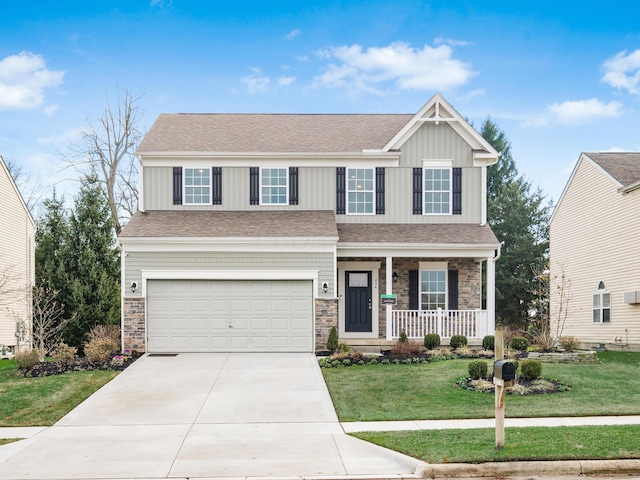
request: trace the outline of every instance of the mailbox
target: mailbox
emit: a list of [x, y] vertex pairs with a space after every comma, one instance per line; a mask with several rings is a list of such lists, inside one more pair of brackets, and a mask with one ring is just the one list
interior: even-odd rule
[[503, 360], [499, 360], [494, 363], [494, 378], [501, 379], [506, 381], [515, 380], [516, 376], [516, 367], [514, 363], [509, 361]]

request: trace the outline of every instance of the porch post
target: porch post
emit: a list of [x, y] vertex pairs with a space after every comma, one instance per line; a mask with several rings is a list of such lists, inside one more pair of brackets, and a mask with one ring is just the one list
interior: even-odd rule
[[[392, 263], [392, 257], [388, 256], [386, 258], [386, 282], [386, 294], [392, 294], [392, 272], [393, 268]], [[386, 340], [390, 341], [392, 338], [392, 305], [389, 304], [385, 305], [386, 309]]]
[[495, 335], [495, 265], [493, 257], [486, 257], [487, 266], [486, 270], [487, 274], [486, 283], [487, 283], [486, 292], [486, 298], [487, 320], [488, 323], [487, 328], [487, 335]]

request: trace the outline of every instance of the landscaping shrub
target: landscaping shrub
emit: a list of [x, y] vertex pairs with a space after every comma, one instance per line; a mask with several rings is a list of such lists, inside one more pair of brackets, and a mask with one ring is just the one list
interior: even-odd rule
[[424, 347], [428, 350], [432, 350], [440, 346], [441, 344], [441, 339], [438, 333], [430, 333], [425, 336], [424, 341]]
[[407, 340], [403, 343], [400, 339], [399, 341], [395, 343], [391, 350], [391, 355], [403, 356], [418, 355], [424, 352], [423, 346], [417, 342]]
[[37, 350], [33, 349], [27, 351], [19, 352], [15, 354], [15, 359], [20, 369], [30, 369], [34, 367], [40, 363], [38, 354]]
[[468, 341], [467, 337], [463, 335], [454, 335], [451, 337], [450, 344], [450, 348], [454, 350], [456, 349], [467, 345]]
[[403, 329], [400, 334], [399, 341], [400, 343], [404, 343], [408, 342], [408, 338], [405, 331]]
[[513, 337], [511, 340], [510, 344], [512, 349], [523, 352], [527, 350], [529, 345], [529, 343], [527, 339], [523, 337]]
[[495, 337], [492, 335], [488, 335], [483, 338], [482, 342], [482, 346], [484, 350], [494, 350], [495, 348]]
[[520, 364], [520, 368], [522, 377], [527, 380], [534, 380], [538, 379], [541, 375], [542, 369], [542, 363], [537, 360], [523, 360]]
[[559, 343], [562, 348], [567, 352], [575, 352], [578, 348], [580, 344], [580, 340], [575, 337], [571, 336], [563, 336], [559, 338]]
[[52, 353], [52, 357], [56, 362], [67, 363], [74, 359], [77, 354], [77, 348], [70, 346], [63, 342], [58, 344], [55, 349]]
[[326, 346], [327, 350], [331, 351], [332, 352], [336, 351], [338, 348], [338, 336], [337, 329], [334, 325], [330, 330]]
[[486, 361], [478, 360], [474, 361], [471, 361], [468, 366], [468, 372], [471, 379], [477, 380], [486, 376], [488, 371], [488, 365]]
[[97, 339], [108, 338], [114, 341], [119, 344], [121, 339], [121, 333], [119, 325], [96, 325], [90, 330], [88, 338], [89, 342]]
[[90, 362], [102, 362], [108, 360], [112, 355], [118, 351], [119, 347], [119, 342], [113, 340], [113, 338], [106, 337], [96, 338], [87, 343], [84, 348], [85, 355]]

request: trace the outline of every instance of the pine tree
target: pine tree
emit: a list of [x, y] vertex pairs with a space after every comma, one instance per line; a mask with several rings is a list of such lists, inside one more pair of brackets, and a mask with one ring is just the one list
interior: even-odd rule
[[526, 329], [529, 321], [529, 313], [536, 300], [535, 289], [536, 274], [542, 270], [547, 261], [549, 242], [548, 227], [550, 206], [545, 203], [545, 197], [539, 189], [532, 193], [530, 183], [520, 176], [511, 153], [511, 145], [506, 136], [491, 120], [486, 119], [480, 133], [501, 155], [498, 163], [488, 168], [487, 179], [488, 200], [487, 205], [489, 222], [499, 241], [503, 242], [500, 259], [496, 265], [496, 320], [498, 324]]

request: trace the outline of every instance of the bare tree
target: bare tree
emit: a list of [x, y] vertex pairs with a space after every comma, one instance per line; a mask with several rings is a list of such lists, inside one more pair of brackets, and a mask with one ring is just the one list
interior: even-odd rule
[[5, 164], [25, 204], [33, 216], [34, 214], [35, 208], [39, 203], [42, 196], [42, 187], [39, 181], [34, 180], [30, 174], [24, 171], [24, 169], [13, 160], [6, 160]]
[[72, 147], [72, 158], [66, 158], [67, 163], [85, 175], [92, 172], [97, 174], [107, 196], [116, 233], [117, 235], [137, 208], [137, 190], [136, 186], [137, 170], [134, 151], [142, 136], [139, 126], [140, 118], [139, 102], [142, 96], [134, 97], [129, 90], [118, 91], [116, 105], [112, 106], [107, 97], [107, 104], [103, 113], [96, 122], [88, 121], [88, 128], [83, 134], [79, 144]]
[[548, 269], [538, 273], [536, 276], [539, 280], [541, 288], [539, 292], [540, 295], [546, 295], [546, 305], [541, 310], [540, 322], [534, 336], [534, 340], [546, 351], [553, 350], [562, 336], [566, 321], [570, 313], [571, 289], [571, 281], [566, 275], [564, 267], [560, 267], [560, 272], [551, 278], [550, 273]]

